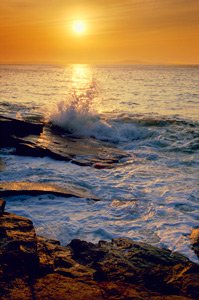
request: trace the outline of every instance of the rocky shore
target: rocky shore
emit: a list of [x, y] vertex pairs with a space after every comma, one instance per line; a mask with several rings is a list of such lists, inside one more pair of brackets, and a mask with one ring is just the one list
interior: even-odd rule
[[[154, 247], [145, 243], [137, 242], [124, 238], [116, 238], [109, 242], [101, 241], [97, 244], [79, 240], [72, 240], [68, 246], [60, 245], [59, 241], [45, 238], [37, 235], [31, 220], [5, 211], [5, 201], [0, 198], [0, 300], [39, 300], [43, 299], [60, 300], [91, 300], [126, 300], [130, 299], [139, 300], [143, 299], [156, 300], [178, 300], [199, 299], [199, 265], [192, 262], [184, 256], [178, 253], [174, 253], [167, 249]], [[90, 166], [98, 169], [105, 168], [112, 168], [128, 155], [112, 147], [98, 142], [92, 138], [87, 139], [75, 137], [57, 132], [58, 128], [54, 128], [48, 124], [26, 122], [0, 116], [0, 147], [9, 147], [12, 154], [40, 157], [48, 156], [54, 159], [66, 161], [84, 166]], [[101, 200], [80, 188], [69, 186], [61, 187], [46, 183], [14, 182], [0, 182], [0, 196], [5, 197], [15, 195], [30, 195], [51, 194], [57, 196], [87, 198], [97, 201]], [[195, 228], [190, 237], [193, 249], [199, 258], [199, 229]], [[0, 159], [0, 171], [7, 167]]]
[[[97, 244], [79, 240], [72, 240], [68, 246], [62, 246], [58, 241], [37, 236], [31, 220], [4, 211], [5, 201], [0, 199], [0, 260], [1, 264], [0, 275], [0, 281], [1, 299], [30, 300], [56, 299], [63, 300], [72, 299], [76, 300], [87, 299], [112, 300], [121, 299], [126, 300], [131, 299], [170, 300], [179, 299], [177, 300], [199, 299], [199, 265], [194, 263], [179, 253], [173, 253], [167, 249], [154, 247], [144, 243], [140, 243], [124, 238], [117, 238], [109, 242], [101, 241]], [[195, 232], [195, 246], [199, 238]]]

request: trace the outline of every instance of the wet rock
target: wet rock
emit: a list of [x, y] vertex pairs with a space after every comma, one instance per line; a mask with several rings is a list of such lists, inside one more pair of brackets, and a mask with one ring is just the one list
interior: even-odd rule
[[13, 146], [13, 141], [11, 136], [24, 137], [31, 134], [36, 135], [38, 135], [42, 132], [43, 128], [43, 124], [39, 123], [34, 123], [16, 119], [4, 117], [5, 116], [0, 116], [0, 129], [1, 127], [0, 136], [0, 146], [2, 147], [9, 146]]
[[62, 151], [58, 152], [56, 150], [52, 151], [49, 149], [43, 146], [37, 146], [39, 145], [32, 143], [34, 142], [27, 141], [23, 141], [21, 140], [20, 142], [15, 144], [15, 146], [16, 150], [12, 154], [24, 156], [41, 157], [48, 157], [52, 158], [56, 160], [67, 161], [72, 161], [73, 157], [69, 155], [66, 153], [62, 153]]
[[44, 194], [51, 194], [57, 196], [68, 197], [89, 198], [98, 202], [99, 198], [93, 196], [87, 191], [71, 185], [65, 188], [50, 184], [44, 183], [40, 183], [20, 182], [0, 182], [0, 196], [10, 196], [23, 195], [27, 195], [34, 196]]
[[2, 116], [0, 116], [0, 125], [2, 130], [1, 131], [2, 134], [13, 135], [20, 137], [24, 137], [24, 136], [32, 134], [34, 135], [38, 135], [42, 132], [43, 128], [44, 125], [41, 123], [36, 123], [20, 120], [15, 119]]
[[105, 163], [95, 163], [93, 166], [94, 168], [99, 169], [111, 169], [113, 166], [111, 164]]
[[140, 243], [124, 238], [115, 238], [111, 242], [101, 241], [97, 244], [79, 240], [74, 240], [67, 246], [62, 246], [58, 241], [41, 237], [36, 235], [31, 221], [12, 214], [4, 213], [0, 218], [1, 229], [0, 258], [1, 263], [0, 286], [2, 293], [1, 299], [56, 299], [100, 299], [110, 299], [115, 300], [121, 299], [178, 300], [199, 299], [199, 265], [193, 263], [187, 258], [182, 255], [172, 252], [167, 249], [157, 248], [144, 243]]
[[73, 163], [83, 166], [96, 166], [94, 165], [104, 166], [101, 168], [109, 168], [115, 164], [119, 163], [122, 158], [130, 156], [128, 154], [117, 150], [109, 145], [88, 137], [78, 137], [67, 135], [62, 136], [58, 135], [47, 126], [43, 128], [43, 133], [41, 134], [39, 139], [37, 139], [32, 136], [26, 137], [20, 140], [20, 142], [16, 147], [16, 151], [14, 154], [20, 155], [24, 155], [44, 157], [47, 156], [57, 160], [70, 161]]
[[109, 168], [120, 162], [121, 159], [129, 156], [127, 153], [117, 150], [109, 144], [98, 141], [92, 137], [74, 136], [61, 132], [52, 128], [48, 124], [38, 123], [33, 123], [26, 121], [13, 119], [0, 116], [0, 125], [1, 129], [0, 136], [0, 147], [11, 147], [16, 149], [12, 153], [16, 155], [39, 157], [49, 157], [57, 160], [68, 161], [83, 166], [94, 166], [96, 169]]
[[199, 228], [194, 228], [190, 236], [190, 239], [192, 244], [192, 248], [199, 259]]

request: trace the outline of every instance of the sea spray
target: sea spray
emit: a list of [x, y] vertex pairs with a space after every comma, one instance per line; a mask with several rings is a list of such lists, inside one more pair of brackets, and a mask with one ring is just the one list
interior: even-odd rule
[[70, 102], [66, 101], [60, 101], [57, 105], [56, 112], [51, 114], [49, 117], [49, 121], [54, 125], [59, 127], [72, 134], [82, 134], [82, 133], [86, 134], [86, 130], [88, 130], [94, 126], [92, 125], [99, 121], [99, 117], [97, 115], [91, 107], [90, 103], [91, 99], [89, 98], [90, 94], [85, 95], [78, 95], [75, 93], [73, 93]]
[[73, 93], [69, 102], [60, 101], [57, 105], [56, 112], [51, 114], [49, 118], [51, 124], [57, 127], [59, 127], [67, 133], [78, 135], [89, 136], [104, 141], [108, 141], [114, 143], [125, 142], [139, 139], [145, 137], [148, 131], [145, 129], [132, 123], [133, 124], [129, 124], [123, 121], [123, 124], [119, 124], [118, 120], [110, 119], [100, 116], [92, 107], [92, 94], [87, 93], [86, 95], [78, 95], [75, 93]]

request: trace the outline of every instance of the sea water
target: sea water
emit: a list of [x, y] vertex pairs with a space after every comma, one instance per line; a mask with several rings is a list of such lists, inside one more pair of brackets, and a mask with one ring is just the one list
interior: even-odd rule
[[10, 149], [1, 149], [1, 157], [6, 164], [6, 169], [0, 173], [1, 181], [20, 181], [53, 183], [62, 186], [69, 184], [86, 189], [95, 196], [100, 198], [99, 202], [87, 199], [57, 197], [50, 195], [43, 195], [35, 197], [25, 196], [7, 197], [6, 210], [29, 218], [33, 221], [37, 234], [57, 239], [66, 246], [74, 237], [93, 242], [119, 237], [125, 237], [163, 247], [182, 253], [194, 261], [199, 262], [190, 246], [189, 236], [193, 228], [199, 225], [199, 66], [123, 66], [119, 65], [107, 66], [72, 65], [68, 66], [33, 65], [0, 65], [0, 114], [8, 117], [53, 123], [73, 135], [93, 137], [102, 143], [106, 143], [131, 155], [110, 169], [97, 169], [87, 166], [80, 166], [67, 162], [58, 161], [48, 158], [21, 157], [12, 155]]

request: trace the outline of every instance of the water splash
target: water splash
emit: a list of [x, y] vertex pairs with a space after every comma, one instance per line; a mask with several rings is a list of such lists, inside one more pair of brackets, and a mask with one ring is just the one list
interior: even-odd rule
[[67, 132], [74, 134], [80, 134], [84, 132], [86, 128], [91, 128], [93, 123], [98, 122], [99, 118], [92, 108], [92, 101], [93, 95], [92, 91], [87, 91], [86, 95], [82, 94], [78, 95], [75, 93], [72, 94], [70, 102], [64, 101], [59, 102], [56, 109], [56, 112], [51, 114], [49, 118], [50, 122], [54, 125], [59, 127], [63, 129]]
[[100, 140], [105, 141], [111, 142], [115, 143], [124, 142], [135, 140], [142, 138], [146, 135], [148, 131], [134, 124], [124, 123], [120, 124], [120, 123], [112, 119], [105, 118], [104, 116], [102, 119], [98, 113], [92, 109], [92, 105], [90, 105], [92, 101], [92, 95], [88, 94], [87, 93], [86, 97], [82, 95], [78, 97], [75, 93], [70, 103], [68, 104], [65, 102], [60, 102], [57, 107], [57, 112], [50, 116], [50, 120], [51, 124], [55, 126], [60, 128], [66, 132], [75, 135], [80, 135], [93, 137]]

